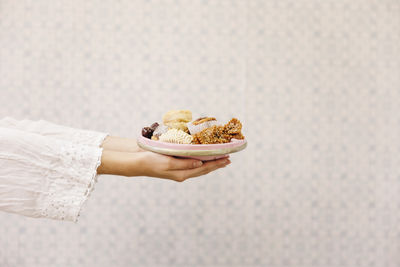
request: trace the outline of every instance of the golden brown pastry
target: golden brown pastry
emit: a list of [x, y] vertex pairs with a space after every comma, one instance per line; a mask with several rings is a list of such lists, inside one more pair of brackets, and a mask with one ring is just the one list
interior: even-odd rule
[[186, 123], [191, 121], [192, 119], [192, 115], [191, 111], [187, 110], [172, 110], [163, 115], [163, 122], [166, 126], [168, 124], [166, 123], [178, 122], [182, 122]]
[[184, 122], [171, 122], [164, 124], [167, 126], [171, 129], [176, 129], [181, 130], [187, 133], [188, 133], [188, 128], [186, 123]]
[[242, 133], [238, 133], [238, 134], [231, 135], [232, 139], [237, 139], [241, 140], [245, 138], [243, 134]]
[[205, 129], [193, 135], [193, 139], [192, 144], [211, 144], [226, 143], [230, 142], [232, 138], [239, 139], [245, 139], [241, 132], [242, 126], [241, 122], [237, 119], [233, 117], [226, 125], [222, 126], [215, 125], [211, 127]]
[[234, 118], [233, 118], [224, 126], [225, 128], [226, 133], [231, 134], [239, 134], [241, 132], [242, 126], [241, 122], [238, 119]]

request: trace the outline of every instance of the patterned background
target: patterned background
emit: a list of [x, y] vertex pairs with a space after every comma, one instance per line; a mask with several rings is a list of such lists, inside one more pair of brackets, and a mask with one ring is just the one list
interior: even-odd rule
[[400, 266], [400, 2], [396, 0], [148, 0], [58, 0], [28, 0], [22, 1], [0, 0], [0, 117], [43, 119], [69, 126], [109, 132], [115, 135], [135, 136], [141, 126], [157, 120], [169, 109], [188, 108], [199, 114], [209, 114], [225, 120], [235, 115], [242, 120], [249, 145], [245, 151], [232, 156], [233, 165], [204, 177], [180, 183], [148, 178], [101, 177], [77, 224], [40, 219], [33, 219], [5, 213], [0, 214], [0, 266], [297, 266], [378, 266]]

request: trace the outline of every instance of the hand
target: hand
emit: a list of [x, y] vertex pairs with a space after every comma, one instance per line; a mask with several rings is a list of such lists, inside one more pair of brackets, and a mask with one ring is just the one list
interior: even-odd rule
[[229, 157], [217, 160], [205, 162], [203, 163], [202, 161], [191, 159], [181, 159], [169, 156], [161, 155], [156, 153], [150, 152], [141, 152], [142, 161], [141, 168], [141, 175], [155, 177], [170, 179], [179, 182], [181, 182], [189, 178], [195, 177], [207, 174], [220, 168], [226, 167], [230, 162]]
[[189, 178], [204, 175], [217, 169], [225, 167], [230, 164], [229, 157], [213, 161], [204, 162], [192, 159], [181, 159], [169, 156], [162, 155], [144, 150], [138, 147], [134, 139], [110, 137], [104, 141], [102, 146], [104, 148], [100, 165], [97, 171], [100, 174], [109, 174], [127, 176], [146, 176], [163, 178], [181, 182]]

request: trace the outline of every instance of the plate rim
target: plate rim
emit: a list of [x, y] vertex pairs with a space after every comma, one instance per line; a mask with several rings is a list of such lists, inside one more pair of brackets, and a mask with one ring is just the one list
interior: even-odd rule
[[[138, 137], [137, 142], [138, 146], [146, 150], [166, 155], [175, 156], [213, 156], [224, 155], [238, 152], [246, 148], [247, 146], [247, 141], [245, 138], [243, 143], [233, 146], [218, 149], [198, 150], [190, 150], [182, 149], [182, 150], [166, 148], [156, 147], [140, 142], [140, 140]], [[217, 144], [212, 144], [215, 145], [219, 145]]]

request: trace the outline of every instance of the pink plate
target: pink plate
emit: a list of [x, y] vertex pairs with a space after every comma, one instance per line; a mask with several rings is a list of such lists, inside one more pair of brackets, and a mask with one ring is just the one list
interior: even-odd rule
[[229, 154], [243, 150], [247, 145], [247, 140], [242, 140], [232, 139], [231, 143], [217, 144], [198, 145], [186, 144], [177, 144], [151, 140], [140, 135], [138, 138], [137, 142], [140, 147], [146, 150], [166, 155], [175, 156], [185, 158], [191, 158], [198, 159], [204, 161], [212, 160], [221, 158], [225, 157]]

